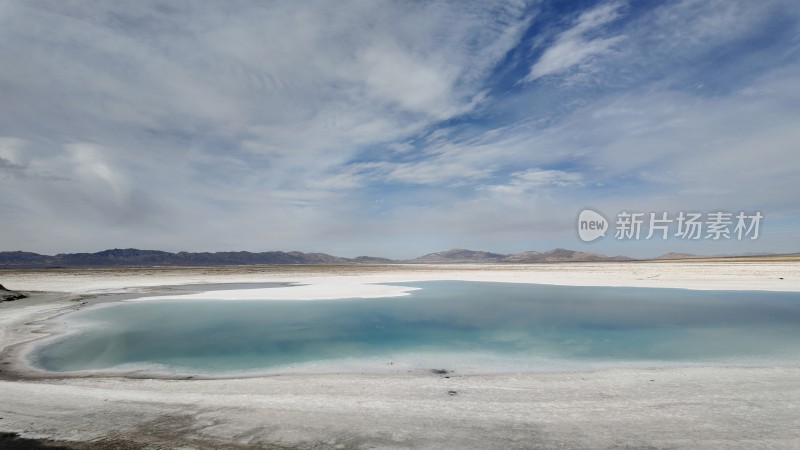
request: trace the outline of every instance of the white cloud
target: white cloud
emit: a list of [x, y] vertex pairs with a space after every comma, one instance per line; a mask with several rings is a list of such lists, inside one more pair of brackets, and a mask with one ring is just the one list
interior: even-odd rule
[[[72, 173], [80, 177], [82, 182], [97, 183], [97, 191], [110, 191], [119, 198], [123, 198], [130, 194], [131, 188], [129, 180], [121, 173], [110, 166], [104, 159], [103, 154], [107, 153], [106, 149], [95, 145], [84, 143], [73, 143], [65, 146], [65, 150], [71, 161], [71, 169]], [[62, 167], [61, 170], [68, 169], [66, 167]]]
[[416, 163], [384, 163], [379, 166], [384, 172], [386, 179], [393, 181], [413, 184], [428, 185], [453, 185], [462, 183], [466, 180], [476, 180], [484, 178], [491, 174], [491, 167], [477, 167], [458, 160], [451, 160], [447, 158], [440, 158], [434, 161], [427, 161]]
[[[484, 97], [484, 85], [495, 64], [516, 45], [529, 17], [522, 16], [527, 4], [486, 5], [481, 2], [440, 2], [427, 4], [345, 1], [313, 4], [242, 2], [233, 10], [221, 3], [192, 6], [144, 1], [125, 5], [5, 1], [0, 22], [0, 102], [0, 135], [4, 135], [0, 172], [13, 175], [0, 177], [0, 210], [28, 210], [42, 224], [0, 237], [0, 245], [29, 237], [30, 250], [76, 250], [117, 245], [120, 234], [132, 243], [159, 242], [168, 249], [177, 244], [152, 231], [192, 226], [185, 238], [210, 249], [223, 244], [222, 223], [267, 223], [283, 241], [264, 235], [269, 242], [320, 242], [326, 223], [340, 223], [350, 213], [334, 214], [356, 205], [343, 193], [361, 188], [374, 178], [351, 160], [365, 148], [393, 146], [444, 120], [475, 108]], [[426, 177], [409, 167], [396, 167], [398, 178]], [[63, 229], [62, 236], [41, 232], [54, 222]], [[295, 222], [278, 233], [277, 217]], [[413, 153], [409, 143], [391, 148]]]
[[[518, 10], [439, 3], [419, 11], [414, 5], [390, 2], [321, 2], [313, 8], [289, 4], [242, 3], [237, 14], [230, 15], [223, 7], [188, 9], [175, 5], [155, 15], [150, 6], [132, 5], [71, 10], [66, 14], [58, 3], [14, 4], [3, 25], [4, 55], [19, 64], [7, 65], [0, 77], [33, 107], [45, 110], [45, 97], [49, 103], [48, 125], [64, 125], [68, 109], [73, 130], [104, 123], [121, 124], [129, 130], [137, 127], [193, 133], [199, 127], [229, 134], [252, 134], [260, 140], [291, 148], [292, 152], [342, 149], [397, 137], [473, 107], [485, 77], [494, 65], [518, 40], [522, 19]], [[31, 39], [30, 22], [49, 30]], [[272, 137], [284, 127], [289, 127], [284, 136]]]
[[552, 45], [545, 49], [537, 61], [531, 68], [526, 80], [532, 81], [545, 76], [563, 73], [575, 67], [585, 67], [590, 63], [592, 58], [610, 52], [614, 46], [623, 40], [624, 36], [599, 37], [593, 38], [585, 36], [590, 32], [608, 24], [619, 17], [623, 3], [616, 2], [604, 4], [581, 14], [571, 28], [561, 33]]
[[[774, 17], [797, 24], [797, 7], [790, 2], [692, 1], [627, 8], [624, 3], [605, 3], [572, 17], [567, 29], [555, 34], [535, 64], [523, 60], [530, 46], [527, 26], [537, 18], [526, 3], [346, 1], [309, 4], [249, 2], [196, 4], [143, 2], [115, 4], [51, 1], [3, 1], [0, 30], [0, 213], [9, 227], [0, 236], [0, 250], [26, 241], [26, 251], [82, 251], [122, 245], [178, 250], [265, 249], [339, 251], [410, 256], [446, 246], [527, 245], [534, 239], [573, 238], [568, 228], [578, 207], [711, 208], [759, 206], [772, 216], [794, 214], [797, 164], [797, 46], [788, 33], [772, 36]], [[556, 83], [516, 83], [519, 70], [528, 81], [552, 75]], [[591, 85], [567, 86], [575, 76], [592, 77]]]
[[396, 43], [374, 43], [364, 50], [359, 59], [359, 64], [366, 75], [365, 82], [371, 96], [387, 100], [410, 112], [429, 114], [438, 119], [450, 117], [459, 111], [453, 110], [450, 101], [453, 89], [458, 73], [455, 67], [441, 67], [439, 61], [427, 61], [416, 58], [399, 48]]
[[17, 138], [0, 136], [0, 157], [7, 162], [7, 164], [19, 165], [24, 164], [23, 151], [27, 145], [27, 141]]
[[578, 173], [559, 170], [550, 170], [532, 169], [527, 171], [514, 173], [510, 176], [511, 180], [506, 184], [488, 186], [483, 189], [493, 192], [505, 194], [520, 194], [541, 188], [552, 187], [557, 187], [561, 188], [573, 185], [578, 185], [582, 183], [583, 179], [582, 174]]
[[[800, 101], [800, 91], [793, 81], [796, 67], [776, 70], [761, 77], [745, 88], [729, 96], [697, 97], [685, 92], [644, 90], [606, 96], [579, 109], [556, 125], [543, 130], [521, 127], [506, 130], [492, 145], [505, 148], [509, 159], [536, 167], [568, 164], [576, 169], [569, 171], [536, 169], [512, 175], [508, 183], [492, 186], [486, 189], [510, 194], [523, 194], [538, 187], [573, 188], [581, 185], [586, 198], [595, 198], [601, 191], [603, 200], [622, 208], [650, 208], [671, 210], [685, 208], [708, 209], [768, 209], [771, 214], [787, 214], [795, 209], [793, 195], [800, 187], [794, 174], [800, 169], [796, 153], [796, 142], [800, 141], [800, 133], [795, 125], [799, 117], [794, 104]], [[575, 195], [574, 189], [562, 189], [560, 195]], [[496, 156], [485, 160], [497, 163], [502, 160]]]
[[406, 153], [411, 151], [415, 149], [415, 148], [411, 142], [397, 142], [386, 145], [388, 146], [386, 147], [395, 152], [400, 153]]

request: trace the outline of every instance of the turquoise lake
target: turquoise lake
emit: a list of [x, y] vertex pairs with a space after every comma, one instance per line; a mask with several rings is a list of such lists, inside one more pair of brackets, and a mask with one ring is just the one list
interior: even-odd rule
[[305, 370], [424, 370], [437, 369], [482, 372], [554, 370], [637, 365], [650, 366], [697, 364], [795, 364], [800, 362], [800, 293], [753, 291], [697, 291], [693, 290], [563, 286], [451, 281], [394, 283], [422, 288], [405, 297], [308, 301], [197, 301], [173, 300], [119, 303], [77, 312], [60, 318], [71, 332], [40, 347], [29, 356], [35, 366], [48, 371], [110, 370], [213, 374]]

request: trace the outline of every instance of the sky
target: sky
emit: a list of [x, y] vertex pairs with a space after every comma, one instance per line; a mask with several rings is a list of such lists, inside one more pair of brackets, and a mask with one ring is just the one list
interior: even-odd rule
[[[556, 248], [643, 257], [674, 251], [703, 254], [800, 252], [800, 2], [763, 0], [470, 2], [466, 1], [138, 1], [0, 0], [0, 251], [22, 250], [50, 254], [134, 247], [172, 251], [316, 251], [351, 257], [361, 255], [407, 258], [452, 247], [508, 253]], [[613, 228], [621, 211], [677, 215], [682, 211], [762, 214], [758, 239], [616, 239]], [[578, 212], [588, 207], [608, 218], [610, 233], [585, 243], [576, 234]]]

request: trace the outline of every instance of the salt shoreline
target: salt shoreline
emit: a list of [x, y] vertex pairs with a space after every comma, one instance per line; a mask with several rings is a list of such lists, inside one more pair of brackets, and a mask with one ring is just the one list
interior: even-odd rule
[[[77, 295], [96, 295], [112, 293], [146, 293], [155, 287], [188, 284], [255, 283], [268, 282], [332, 286], [442, 280], [465, 281], [483, 281], [585, 286], [676, 288], [706, 290], [737, 290], [800, 291], [800, 262], [730, 262], [726, 263], [680, 262], [659, 263], [651, 262], [630, 263], [581, 263], [517, 265], [511, 264], [386, 265], [276, 266], [167, 267], [153, 268], [87, 269], [0, 270], [0, 278], [9, 289], [24, 291], [54, 291]], [[336, 292], [341, 296], [347, 292]]]
[[[590, 372], [524, 373], [480, 375], [417, 373], [397, 375], [339, 374], [285, 374], [267, 377], [202, 380], [135, 379], [107, 376], [29, 380], [0, 376], [0, 431], [18, 432], [24, 437], [86, 442], [113, 436], [127, 442], [170, 446], [273, 445], [300, 447], [371, 447], [484, 448], [579, 447], [608, 448], [624, 446], [748, 448], [763, 446], [790, 448], [800, 446], [800, 429], [795, 410], [800, 401], [800, 367], [685, 367], [681, 368], [613, 368]], [[87, 295], [122, 293], [126, 298], [159, 293], [157, 286], [194, 283], [290, 282], [321, 286], [334, 282], [342, 292], [378, 283], [440, 279], [565, 284], [621, 286], [800, 291], [800, 263], [722, 264], [676, 264], [664, 265], [590, 264], [556, 268], [463, 266], [446, 268], [378, 269], [323, 268], [311, 273], [296, 267], [264, 274], [239, 268], [200, 268], [191, 270], [73, 271], [49, 273], [0, 272], [1, 283], [13, 289], [62, 291], [0, 305], [0, 350], [40, 336], [36, 320], [74, 310], [81, 304], [69, 300]], [[154, 428], [165, 430], [159, 437], [148, 437]], [[306, 289], [305, 295], [321, 294], [323, 290]], [[95, 298], [82, 307], [105, 300]]]

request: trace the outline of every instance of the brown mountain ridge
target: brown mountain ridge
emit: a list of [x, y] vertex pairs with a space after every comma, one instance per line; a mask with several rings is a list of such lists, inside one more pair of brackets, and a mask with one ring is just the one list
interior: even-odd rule
[[483, 262], [490, 263], [538, 263], [561, 262], [590, 262], [613, 261], [630, 261], [634, 259], [624, 256], [608, 256], [596, 253], [584, 252], [560, 248], [545, 252], [529, 251], [513, 254], [502, 254], [462, 249], [453, 249], [445, 251], [427, 254], [407, 262], [414, 263], [479, 263]]

